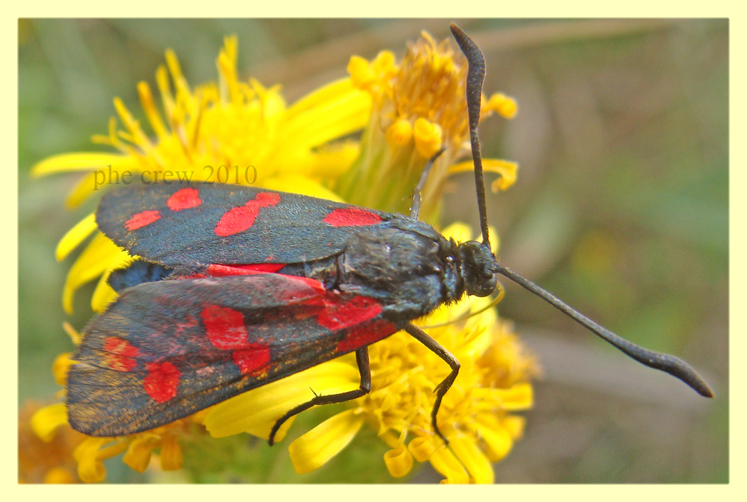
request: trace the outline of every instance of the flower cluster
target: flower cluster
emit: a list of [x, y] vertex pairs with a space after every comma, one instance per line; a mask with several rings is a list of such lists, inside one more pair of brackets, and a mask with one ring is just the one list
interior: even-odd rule
[[[392, 52], [381, 52], [372, 62], [353, 56], [348, 67], [350, 77], [328, 84], [288, 107], [277, 87], [266, 88], [255, 80], [241, 81], [236, 70], [237, 40], [228, 37], [217, 61], [220, 81], [191, 89], [173, 52], [166, 52], [166, 65], [155, 74], [163, 108], [159, 112], [148, 84], [138, 83], [139, 98], [153, 134], [147, 134], [120, 100], [113, 101], [123, 128], [112, 118], [108, 136], [95, 136], [93, 140], [113, 146], [118, 153], [71, 153], [48, 158], [32, 168], [35, 175], [89, 170], [67, 200], [72, 208], [97, 192], [99, 170], [106, 168], [109, 174], [176, 171], [193, 173], [189, 179], [206, 180], [205, 166], [258, 166], [249, 180], [246, 169], [227, 170], [229, 183], [243, 183], [368, 206], [385, 211], [407, 213], [411, 192], [428, 158], [444, 147], [423, 190], [422, 218], [435, 225], [438, 221], [440, 195], [448, 175], [471, 168], [465, 143], [468, 137], [464, 83], [467, 63], [444, 42], [437, 45], [425, 32], [398, 63]], [[293, 467], [300, 473], [318, 468], [349, 444], [363, 424], [369, 424], [390, 448], [383, 460], [392, 476], [401, 477], [410, 471], [414, 460], [431, 463], [450, 482], [492, 482], [492, 463], [504, 458], [523, 431], [524, 419], [512, 413], [532, 406], [533, 358], [526, 354], [508, 322], [499, 319], [492, 308], [467, 318], [464, 314], [485, 308], [489, 299], [470, 298], [456, 305], [443, 307], [417, 323], [463, 363], [458, 379], [445, 397], [438, 416], [439, 426], [450, 441], [448, 448], [433, 432], [430, 420], [435, 388], [450, 370], [441, 359], [406, 334], [398, 333], [369, 347], [373, 390], [289, 445]], [[157, 453], [163, 470], [180, 469], [184, 452], [179, 439], [203, 426], [214, 438], [247, 432], [266, 438], [277, 417], [311, 397], [309, 389], [328, 394], [357, 388], [360, 379], [354, 358], [348, 355], [233, 398], [191, 416], [156, 429], [125, 437], [81, 439], [73, 453], [82, 482], [97, 482], [106, 477], [102, 460], [124, 452], [123, 461], [137, 471], [143, 472]], [[136, 259], [99, 232], [90, 214], [64, 236], [56, 251], [60, 261], [89, 239], [71, 268], [63, 292], [63, 306], [70, 313], [76, 290], [85, 283], [99, 279], [91, 301], [94, 310], [101, 313], [118, 295], [106, 282], [110, 273]], [[30, 423], [40, 438], [48, 441], [68, 428], [64, 403], [37, 410]], [[500, 93], [483, 100], [482, 118], [494, 112], [509, 119], [516, 113], [516, 102]], [[486, 158], [485, 169], [502, 175], [492, 188], [507, 189], [516, 178], [516, 163]], [[63, 387], [73, 355], [62, 354], [52, 370]], [[470, 229], [455, 224], [444, 232], [459, 242], [470, 239]], [[280, 429], [275, 440], [282, 440], [292, 420]], [[361, 131], [359, 140], [345, 139]], [[75, 343], [81, 338], [69, 327]]]

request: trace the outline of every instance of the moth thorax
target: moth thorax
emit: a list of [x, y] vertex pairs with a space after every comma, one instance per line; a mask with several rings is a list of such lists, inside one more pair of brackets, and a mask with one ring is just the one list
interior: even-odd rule
[[465, 289], [468, 294], [473, 296], [484, 297], [489, 295], [496, 289], [497, 281], [497, 273], [496, 260], [489, 247], [481, 243], [474, 241], [469, 241], [460, 245], [458, 250], [461, 261], [461, 273], [465, 283]]

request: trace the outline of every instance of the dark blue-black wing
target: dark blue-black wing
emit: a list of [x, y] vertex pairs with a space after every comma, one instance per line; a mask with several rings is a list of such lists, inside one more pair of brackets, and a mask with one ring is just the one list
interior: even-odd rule
[[120, 436], [154, 428], [186, 416], [248, 390], [296, 373], [379, 340], [397, 331], [403, 323], [384, 319], [381, 304], [372, 298], [328, 291], [316, 280], [278, 274], [255, 274], [246, 276], [164, 281], [143, 284], [127, 289], [105, 313], [95, 318], [87, 328], [68, 375], [68, 419], [73, 428], [88, 435], [101, 436]]
[[175, 268], [221, 264], [227, 265], [264, 263], [269, 264], [300, 263], [329, 257], [341, 253], [357, 228], [384, 224], [401, 216], [306, 196], [237, 185], [174, 182], [170, 184], [133, 185], [110, 192], [103, 197], [96, 212], [96, 221], [100, 230], [118, 245], [148, 261]]

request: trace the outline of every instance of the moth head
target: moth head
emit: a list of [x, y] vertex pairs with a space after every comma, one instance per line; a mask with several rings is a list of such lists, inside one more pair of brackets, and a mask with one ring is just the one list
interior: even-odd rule
[[497, 281], [497, 274], [496, 259], [489, 247], [481, 243], [474, 241], [469, 241], [459, 245], [459, 253], [461, 261], [461, 268], [462, 276], [465, 282], [466, 291], [469, 295], [483, 297], [490, 295], [496, 289]]

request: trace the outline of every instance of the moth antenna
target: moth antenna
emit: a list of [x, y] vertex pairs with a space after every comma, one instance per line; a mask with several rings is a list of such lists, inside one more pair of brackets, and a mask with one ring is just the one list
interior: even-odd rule
[[451, 23], [450, 27], [453, 35], [463, 53], [468, 61], [468, 72], [466, 84], [466, 93], [468, 112], [471, 147], [474, 165], [475, 179], [482, 237], [482, 243], [490, 247], [487, 216], [486, 197], [481, 155], [481, 147], [477, 132], [480, 117], [482, 88], [486, 70], [485, 60], [481, 51], [473, 41], [455, 24]]
[[[714, 397], [713, 392], [703, 378], [687, 363], [678, 357], [649, 350], [639, 346], [613, 333], [580, 313], [547, 291], [527, 279], [496, 262], [497, 272], [517, 283], [532, 293], [538, 296], [633, 359], [649, 367], [663, 371], [681, 380], [704, 397]], [[472, 151], [483, 244], [490, 246], [489, 242], [487, 220], [486, 199], [479, 138], [477, 134], [480, 112], [482, 87], [485, 74], [485, 62], [483, 54], [474, 42], [455, 24], [451, 23], [451, 32], [468, 61], [468, 71], [466, 88], [471, 146]]]
[[663, 371], [681, 380], [702, 396], [710, 398], [714, 397], [713, 391], [705, 381], [690, 365], [678, 357], [649, 350], [635, 344], [617, 335], [596, 323], [539, 286], [504, 266], [496, 263], [499, 273], [507, 277], [532, 293], [538, 296], [624, 353], [633, 359], [646, 366]]

